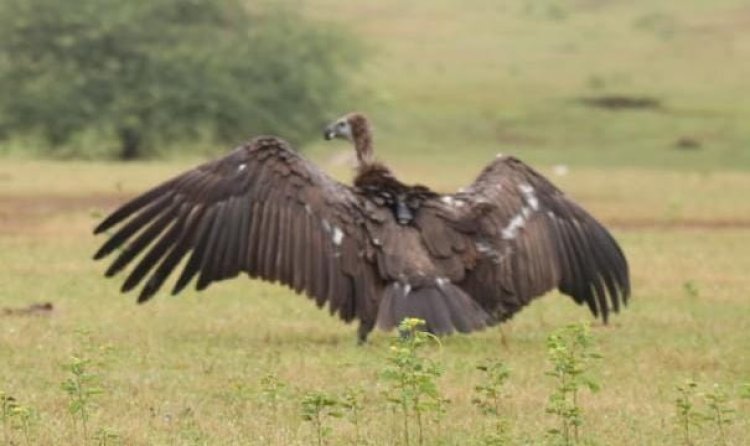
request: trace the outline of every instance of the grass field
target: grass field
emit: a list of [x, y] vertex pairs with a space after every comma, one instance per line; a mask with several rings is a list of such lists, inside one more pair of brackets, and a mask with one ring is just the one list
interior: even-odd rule
[[[750, 73], [750, 8], [741, 0], [634, 1], [602, 0], [474, 1], [468, 4], [451, 0], [413, 1], [407, 7], [397, 0], [386, 0], [371, 4], [320, 0], [303, 2], [314, 17], [346, 23], [372, 42], [374, 56], [363, 72], [361, 84], [376, 96], [376, 125], [383, 129], [380, 149], [418, 160], [428, 154], [434, 162], [450, 164], [458, 151], [470, 162], [480, 163], [498, 151], [521, 153], [532, 162], [547, 164], [570, 163], [596, 165], [684, 168], [750, 168], [750, 126], [750, 96], [746, 84]], [[585, 107], [576, 99], [609, 94], [653, 97], [662, 103], [662, 109], [618, 112]], [[678, 150], [674, 144], [683, 137], [701, 142], [701, 151]]]
[[[466, 184], [496, 152], [513, 153], [532, 163], [610, 227], [622, 244], [632, 267], [632, 304], [607, 327], [593, 322], [593, 335], [603, 358], [592, 368], [603, 389], [582, 396], [584, 438], [589, 444], [614, 445], [685, 444], [676, 419], [676, 386], [691, 378], [699, 383], [698, 393], [707, 393], [715, 382], [728, 392], [732, 424], [725, 426], [727, 444], [745, 445], [750, 434], [750, 400], [740, 398], [740, 385], [750, 382], [750, 199], [750, 95], [746, 94], [750, 70], [750, 10], [739, 1], [588, 1], [493, 2], [414, 1], [344, 2], [320, 0], [301, 2], [311, 16], [346, 24], [372, 42], [374, 56], [357, 81], [373, 91], [379, 153], [402, 177], [448, 191]], [[99, 218], [125, 198], [195, 163], [192, 159], [127, 164], [41, 161], [13, 158], [0, 160], [0, 390], [32, 410], [26, 442], [19, 415], [4, 419], [0, 444], [83, 444], [81, 426], [69, 412], [69, 398], [60, 384], [73, 375], [65, 367], [73, 353], [97, 360], [90, 367], [104, 393], [96, 395], [88, 425], [89, 435], [103, 428], [117, 435], [105, 444], [315, 444], [314, 428], [300, 416], [303, 396], [312, 390], [336, 394], [352, 386], [363, 390], [362, 445], [400, 442], [400, 419], [386, 406], [381, 377], [393, 334], [377, 333], [368, 346], [356, 347], [354, 330], [284, 288], [243, 279], [215, 285], [200, 295], [190, 291], [176, 299], [163, 295], [143, 307], [117, 292], [120, 282], [101, 278], [105, 266], [89, 260], [101, 241], [89, 233]], [[550, 295], [530, 306], [505, 327], [506, 347], [498, 329], [444, 339], [441, 348], [430, 348], [427, 355], [444, 366], [439, 388], [450, 401], [441, 422], [430, 422], [426, 444], [477, 444], [491, 422], [470, 403], [481, 376], [474, 367], [489, 358], [504, 360], [511, 370], [501, 414], [510, 427], [511, 444], [547, 444], [546, 431], [557, 423], [544, 409], [556, 383], [548, 375], [547, 336], [570, 322], [592, 321], [586, 310], [559, 295]], [[609, 112], [584, 106], [575, 99], [601, 94], [646, 95], [661, 100], [662, 110]], [[338, 154], [344, 146], [318, 144], [309, 148], [310, 155], [340, 179], [349, 175]], [[347, 419], [329, 420], [328, 444], [354, 444], [355, 430]], [[45, 316], [7, 315], [1, 310], [50, 301], [56, 309]], [[717, 427], [707, 420], [692, 434], [696, 444], [721, 444]], [[698, 149], [678, 150], [674, 143], [685, 136], [701, 142]], [[282, 391], [269, 391], [268, 375], [286, 385]], [[568, 165], [569, 175], [554, 176], [555, 164]], [[704, 412], [707, 405], [698, 394], [693, 402]]]
[[[0, 316], [0, 380], [3, 390], [39, 412], [33, 432], [39, 444], [71, 443], [80, 439], [67, 412], [68, 399], [59, 384], [70, 375], [62, 367], [71, 354], [110, 345], [111, 353], [85, 353], [106, 360], [98, 369], [104, 390], [89, 424], [115, 430], [126, 444], [310, 444], [313, 430], [299, 416], [301, 395], [314, 389], [335, 393], [353, 385], [363, 387], [367, 399], [364, 432], [373, 444], [389, 444], [394, 437], [394, 419], [384, 406], [379, 375], [388, 351], [389, 335], [378, 333], [367, 347], [355, 347], [353, 327], [347, 327], [285, 289], [243, 279], [220, 284], [201, 296], [191, 292], [179, 298], [162, 297], [142, 307], [117, 293], [118, 284], [101, 278], [102, 266], [89, 260], [99, 241], [89, 234], [99, 212], [109, 208], [129, 191], [184, 167], [182, 163], [116, 165], [72, 163], [9, 163], [0, 168], [5, 194], [0, 197], [3, 211], [0, 235], [1, 305], [18, 308], [33, 302], [53, 301], [56, 310], [47, 317]], [[675, 386], [689, 377], [707, 386], [718, 382], [733, 394], [734, 423], [727, 428], [731, 444], [741, 444], [750, 431], [750, 407], [736, 396], [739, 384], [750, 380], [750, 338], [747, 334], [750, 255], [747, 200], [740, 191], [750, 189], [750, 174], [711, 175], [645, 171], [637, 188], [625, 187], [640, 171], [588, 168], [559, 179], [564, 187], [613, 227], [632, 264], [634, 294], [631, 306], [608, 327], [594, 325], [594, 335], [604, 358], [595, 369], [604, 389], [583, 399], [585, 436], [598, 444], [677, 444], [680, 438], [674, 419]], [[538, 443], [555, 421], [543, 411], [554, 382], [542, 372], [546, 369], [545, 338], [569, 322], [590, 320], [586, 310], [555, 294], [535, 303], [507, 326], [508, 347], [502, 347], [499, 330], [445, 339], [442, 349], [431, 352], [446, 368], [440, 387], [451, 402], [439, 434], [435, 430], [430, 443], [440, 438], [446, 444], [467, 444], [484, 424], [470, 401], [479, 376], [473, 367], [488, 358], [503, 358], [512, 370], [504, 409], [516, 442]], [[274, 417], [262, 399], [261, 379], [270, 372], [288, 385]], [[354, 435], [347, 421], [335, 421], [331, 443], [346, 443]], [[697, 435], [704, 444], [714, 444], [716, 430], [708, 427]], [[653, 190], [664, 190], [664, 200], [650, 197]], [[76, 186], [64, 178], [68, 172], [75, 172]], [[91, 342], [75, 333], [89, 329]], [[467, 178], [450, 177], [444, 187]], [[448, 169], [435, 178], [449, 178]], [[36, 181], [23, 184], [32, 174]]]

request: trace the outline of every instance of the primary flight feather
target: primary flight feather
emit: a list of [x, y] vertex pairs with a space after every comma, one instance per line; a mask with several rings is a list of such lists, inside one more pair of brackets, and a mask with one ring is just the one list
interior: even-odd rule
[[627, 262], [617, 242], [601, 224], [538, 173], [514, 157], [498, 157], [486, 167], [472, 185], [454, 194], [438, 194], [424, 186], [402, 184], [385, 165], [375, 160], [370, 125], [364, 115], [352, 112], [328, 126], [323, 133], [326, 139], [341, 138], [353, 142], [358, 162], [353, 187], [337, 182], [293, 150], [285, 141], [276, 137], [258, 137], [221, 158], [206, 163], [166, 181], [121, 206], [99, 224], [94, 233], [115, 230], [94, 256], [98, 260], [117, 250], [118, 255], [105, 273], [112, 277], [140, 256], [123, 284], [123, 293], [141, 285], [138, 302], [146, 302], [157, 292], [182, 260], [187, 259], [172, 290], [174, 295], [194, 280], [199, 291], [213, 282], [234, 277], [243, 272], [254, 278], [282, 283], [308, 296], [347, 322], [359, 320], [358, 338], [363, 342], [376, 324], [387, 331], [409, 316], [426, 320], [427, 329], [437, 334], [475, 331], [509, 318], [534, 299], [556, 288], [607, 321], [611, 310], [618, 311], [627, 301], [630, 289]]

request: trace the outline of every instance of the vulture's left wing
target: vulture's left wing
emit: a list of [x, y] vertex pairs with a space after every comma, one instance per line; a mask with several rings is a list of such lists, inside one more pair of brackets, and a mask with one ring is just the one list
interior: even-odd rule
[[106, 276], [114, 275], [138, 256], [142, 256], [123, 284], [122, 291], [133, 289], [146, 279], [138, 298], [140, 303], [151, 298], [183, 259], [188, 258], [172, 292], [177, 294], [197, 275], [197, 289], [203, 289], [212, 282], [233, 277], [242, 272], [271, 281], [279, 281], [314, 298], [319, 305], [329, 302], [330, 309], [348, 321], [356, 317], [366, 321], [374, 318], [378, 286], [374, 278], [375, 271], [360, 254], [365, 238], [358, 223], [357, 199], [350, 188], [331, 179], [316, 167], [292, 151], [285, 142], [273, 137], [260, 137], [236, 149], [226, 156], [188, 171], [154, 188], [117, 209], [95, 229], [95, 234], [117, 228], [94, 256], [99, 259], [117, 249], [123, 248], [107, 271]]
[[448, 198], [467, 221], [475, 256], [468, 262], [465, 278], [458, 284], [498, 320], [506, 319], [535, 298], [554, 288], [570, 296], [579, 304], [586, 303], [595, 316], [600, 316], [607, 321], [610, 310], [619, 311], [620, 305], [626, 303], [630, 290], [628, 266], [620, 247], [611, 235], [600, 223], [543, 177], [521, 161], [511, 157], [499, 157], [486, 168], [469, 188]]

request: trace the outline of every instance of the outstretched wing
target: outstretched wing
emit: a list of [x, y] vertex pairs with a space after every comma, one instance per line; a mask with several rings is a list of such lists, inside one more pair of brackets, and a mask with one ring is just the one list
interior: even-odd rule
[[449, 198], [455, 207], [463, 208], [463, 215], [471, 219], [469, 226], [475, 253], [464, 278], [459, 284], [463, 289], [499, 320], [507, 319], [533, 299], [556, 287], [580, 304], [585, 302], [595, 316], [601, 316], [606, 323], [611, 308], [617, 312], [622, 304], [626, 303], [630, 292], [628, 265], [621, 249], [610, 233], [595, 219], [542, 176], [524, 163], [512, 157], [499, 157], [486, 168], [469, 188]]
[[212, 282], [237, 276], [241, 272], [271, 281], [278, 281], [314, 298], [320, 307], [328, 301], [331, 312], [348, 321], [356, 317], [368, 320], [376, 309], [377, 284], [372, 266], [359, 255], [366, 240], [357, 221], [359, 213], [356, 197], [351, 189], [335, 181], [290, 149], [286, 143], [274, 137], [261, 137], [239, 147], [223, 158], [202, 165], [177, 176], [123, 205], [98, 225], [94, 232], [99, 233], [118, 227], [94, 256], [97, 260], [122, 247], [119, 254], [106, 272], [107, 277], [116, 274], [138, 256], [143, 254], [123, 284], [122, 292], [129, 291], [145, 281], [137, 301], [144, 302], [151, 298], [183, 259], [188, 258], [172, 292], [177, 294], [197, 276], [196, 288], [201, 291]]

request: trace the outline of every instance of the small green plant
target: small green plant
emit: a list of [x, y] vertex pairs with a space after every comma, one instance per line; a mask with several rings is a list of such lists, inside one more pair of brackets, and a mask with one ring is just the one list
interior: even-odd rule
[[100, 371], [108, 362], [108, 354], [112, 349], [110, 345], [97, 343], [89, 330], [79, 328], [76, 332], [78, 344], [76, 349], [70, 356], [68, 361], [61, 366], [68, 373], [68, 377], [64, 379], [61, 385], [62, 390], [68, 395], [68, 410], [72, 418], [74, 427], [77, 431], [80, 427], [83, 445], [89, 442], [89, 420], [96, 406], [96, 397], [104, 393]]
[[483, 443], [487, 445], [500, 445], [509, 444], [508, 433], [508, 424], [501, 414], [501, 401], [505, 396], [503, 390], [505, 383], [510, 375], [510, 371], [504, 362], [499, 360], [494, 360], [477, 366], [476, 368], [482, 373], [483, 379], [481, 383], [474, 387], [475, 395], [472, 402], [483, 414], [494, 418], [494, 427], [493, 431], [483, 437]]
[[723, 445], [727, 445], [725, 427], [732, 424], [732, 417], [734, 410], [728, 406], [729, 400], [729, 396], [719, 385], [715, 383], [711, 391], [704, 394], [704, 399], [709, 410], [706, 418], [713, 423], [718, 433], [718, 444]]
[[105, 428], [100, 428], [94, 433], [93, 438], [97, 446], [103, 446], [118, 445], [122, 444], [122, 440], [119, 434], [111, 429]]
[[99, 385], [99, 376], [91, 371], [92, 360], [73, 355], [68, 362], [63, 366], [70, 375], [63, 382], [61, 387], [68, 395], [69, 399], [68, 410], [73, 419], [74, 425], [77, 428], [79, 422], [82, 429], [82, 436], [84, 445], [88, 442], [88, 422], [95, 405], [95, 397], [103, 393], [103, 389]]
[[15, 398], [7, 394], [3, 391], [0, 391], [0, 416], [3, 423], [3, 434], [4, 444], [11, 444], [11, 439], [12, 435], [11, 428], [12, 412], [17, 404]]
[[364, 397], [362, 389], [357, 387], [350, 387], [345, 390], [341, 396], [340, 401], [340, 405], [347, 415], [347, 417], [354, 427], [355, 433], [355, 440], [354, 444], [360, 444], [361, 440], [360, 423], [361, 413], [364, 408]]
[[580, 402], [580, 393], [583, 388], [593, 392], [599, 391], [599, 385], [590, 374], [589, 367], [592, 361], [602, 357], [594, 350], [594, 340], [588, 325], [583, 323], [570, 325], [550, 335], [547, 340], [548, 356], [553, 368], [545, 374], [557, 380], [557, 387], [550, 396], [546, 412], [557, 416], [560, 427], [551, 429], [547, 432], [557, 441], [565, 445], [580, 443], [580, 428], [583, 422], [583, 414]]
[[19, 405], [14, 408], [12, 415], [15, 421], [15, 422], [12, 426], [13, 428], [22, 432], [25, 444], [29, 445], [33, 444], [31, 433], [31, 427], [35, 422], [37, 418], [37, 413], [33, 408], [23, 405]]
[[275, 417], [279, 410], [280, 403], [286, 391], [286, 384], [279, 379], [278, 376], [273, 373], [268, 373], [261, 378], [261, 399], [262, 403], [272, 410]]
[[692, 432], [699, 427], [704, 417], [697, 409], [694, 402], [697, 392], [697, 383], [690, 379], [676, 386], [678, 395], [675, 401], [675, 405], [677, 413], [677, 422], [679, 427], [682, 432], [684, 445], [693, 445], [692, 436]]
[[4, 444], [16, 444], [14, 441], [14, 431], [21, 431], [25, 444], [29, 445], [33, 444], [31, 434], [31, 429], [32, 425], [36, 419], [36, 412], [31, 408], [17, 402], [15, 398], [0, 390], [0, 417], [3, 423], [3, 434]]
[[437, 385], [437, 380], [442, 374], [442, 368], [435, 362], [420, 355], [418, 351], [431, 341], [440, 345], [438, 339], [433, 335], [423, 330], [424, 320], [413, 318], [408, 318], [403, 320], [399, 326], [399, 337], [391, 344], [390, 353], [386, 360], [388, 364], [381, 374], [382, 378], [391, 384], [386, 392], [387, 401], [402, 415], [404, 443], [409, 446], [411, 440], [410, 433], [410, 425], [413, 417], [417, 430], [417, 441], [419, 445], [425, 444], [424, 433], [425, 415], [430, 413], [439, 417], [444, 410], [444, 405], [447, 401], [441, 395]]
[[750, 382], [746, 382], [748, 383], [742, 383], [740, 386], [739, 395], [741, 399], [749, 399], [750, 401]]
[[692, 299], [695, 299], [699, 297], [699, 289], [696, 283], [692, 281], [687, 281], [683, 283], [683, 288], [687, 296]]
[[287, 386], [275, 373], [271, 372], [264, 375], [261, 379], [260, 384], [261, 388], [260, 395], [260, 403], [264, 408], [266, 413], [270, 412], [271, 416], [267, 421], [274, 434], [284, 434], [279, 428], [279, 413], [283, 402], [286, 396]]
[[311, 422], [316, 434], [317, 444], [321, 446], [332, 432], [332, 428], [326, 424], [327, 417], [341, 418], [343, 415], [340, 409], [340, 401], [335, 397], [324, 392], [318, 391], [313, 391], [305, 394], [302, 399], [302, 418], [306, 421]]

